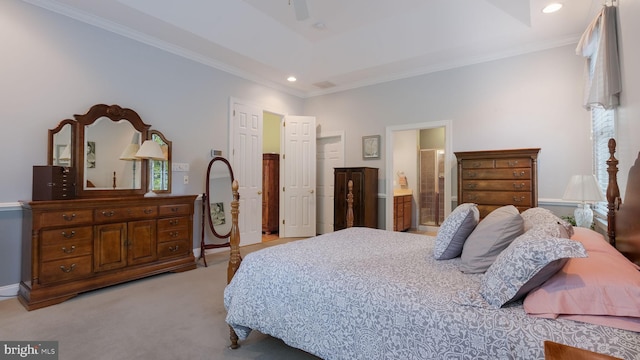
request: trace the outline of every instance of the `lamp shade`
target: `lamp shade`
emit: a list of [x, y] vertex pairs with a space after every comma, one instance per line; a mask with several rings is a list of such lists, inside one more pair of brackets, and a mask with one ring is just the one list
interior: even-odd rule
[[145, 140], [140, 149], [136, 152], [135, 157], [141, 159], [164, 160], [164, 155], [162, 150], [159, 144], [152, 140]]
[[137, 160], [136, 154], [140, 148], [139, 144], [135, 143], [131, 143], [130, 145], [129, 143], [120, 156], [120, 160]]
[[583, 201], [589, 201], [593, 202], [598, 201], [606, 201], [606, 200], [594, 175], [573, 175], [570, 180], [566, 188], [563, 198], [564, 200]]

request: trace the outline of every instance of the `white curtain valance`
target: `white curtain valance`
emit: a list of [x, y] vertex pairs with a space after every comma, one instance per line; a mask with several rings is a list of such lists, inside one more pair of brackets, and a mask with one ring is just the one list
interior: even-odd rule
[[619, 103], [619, 94], [621, 90], [621, 79], [618, 50], [616, 18], [616, 6], [605, 6], [594, 19], [583, 34], [576, 49], [576, 53], [587, 58], [585, 70], [585, 101], [584, 105], [588, 110], [595, 106], [610, 109], [616, 107]]

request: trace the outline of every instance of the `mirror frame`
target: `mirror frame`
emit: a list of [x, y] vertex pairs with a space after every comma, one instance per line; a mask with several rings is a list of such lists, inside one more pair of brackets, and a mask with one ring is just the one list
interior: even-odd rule
[[[153, 190], [153, 192], [160, 194], [164, 194], [171, 193], [172, 179], [172, 142], [167, 139], [160, 131], [154, 129], [148, 131], [148, 140], [153, 140], [153, 135], [157, 135], [168, 147], [167, 159], [166, 159], [168, 172], [167, 177], [167, 190]], [[151, 175], [149, 179], [151, 181], [153, 181], [153, 176]]]
[[[141, 189], [103, 190], [85, 190], [85, 184], [86, 180], [84, 177], [85, 149], [84, 145], [85, 141], [85, 127], [94, 123], [100, 118], [105, 117], [114, 122], [125, 120], [129, 122], [140, 134], [140, 139], [147, 139], [150, 125], [144, 123], [140, 117], [134, 110], [114, 105], [97, 104], [91, 107], [87, 113], [83, 115], [73, 115], [77, 122], [77, 136], [75, 137], [73, 165], [75, 163], [77, 177], [76, 186], [76, 197], [81, 198], [110, 197], [140, 195], [145, 194], [148, 190], [149, 185], [148, 181], [149, 177], [148, 171], [141, 171]], [[144, 159], [141, 162], [141, 169], [149, 169], [149, 165], [148, 160]]]
[[[70, 132], [69, 146], [71, 146], [70, 153], [75, 158], [75, 152], [74, 153], [75, 146], [74, 142], [77, 123], [77, 121], [70, 119], [61, 120], [55, 128], [48, 130], [48, 146], [47, 161], [47, 165], [54, 165], [54, 160], [55, 143], [54, 141], [55, 135], [59, 133], [66, 125], [71, 125]], [[72, 158], [70, 162], [70, 166], [72, 166], [74, 162], [74, 158]]]
[[230, 197], [233, 201], [233, 191], [232, 187], [234, 179], [234, 176], [232, 168], [229, 162], [226, 158], [217, 156], [213, 158], [209, 163], [207, 168], [206, 179], [206, 189], [205, 198], [202, 200], [207, 204], [203, 207], [205, 211], [208, 221], [209, 227], [215, 237], [222, 239], [229, 238], [231, 234], [231, 227], [228, 233], [224, 234], [219, 234], [216, 230], [213, 224], [211, 217], [211, 208], [209, 199], [210, 187], [210, 177], [211, 169], [213, 165], [216, 161], [220, 161], [226, 165], [228, 169], [230, 178], [229, 190], [231, 197]]

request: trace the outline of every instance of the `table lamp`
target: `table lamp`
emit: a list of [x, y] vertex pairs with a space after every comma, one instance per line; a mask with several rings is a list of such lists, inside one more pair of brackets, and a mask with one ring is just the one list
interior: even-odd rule
[[588, 202], [595, 202], [606, 201], [606, 200], [594, 175], [573, 175], [570, 180], [566, 188], [563, 198], [565, 200], [580, 201], [580, 203], [574, 212], [575, 221], [577, 226], [581, 227], [590, 228], [593, 221], [593, 212]]
[[149, 188], [148, 192], [143, 196], [148, 197], [156, 196], [156, 194], [153, 190], [153, 172], [151, 171], [152, 167], [152, 160], [164, 160], [164, 155], [162, 150], [159, 144], [152, 140], [145, 140], [139, 150], [136, 152], [135, 157], [139, 159], [145, 159], [149, 160], [149, 177], [148, 175]]

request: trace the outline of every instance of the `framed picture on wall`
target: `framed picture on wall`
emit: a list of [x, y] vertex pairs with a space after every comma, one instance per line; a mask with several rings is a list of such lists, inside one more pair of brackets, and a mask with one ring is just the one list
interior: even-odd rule
[[371, 136], [362, 136], [362, 147], [363, 159], [380, 159], [380, 147], [381, 135], [373, 135]]

